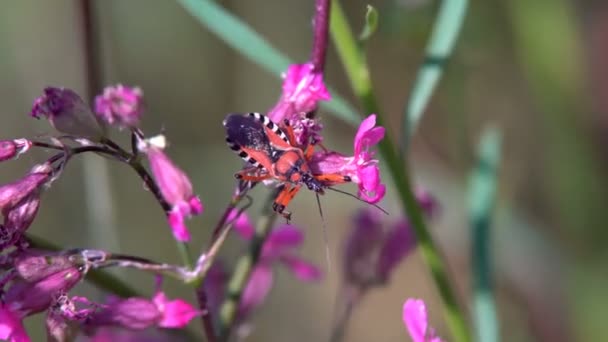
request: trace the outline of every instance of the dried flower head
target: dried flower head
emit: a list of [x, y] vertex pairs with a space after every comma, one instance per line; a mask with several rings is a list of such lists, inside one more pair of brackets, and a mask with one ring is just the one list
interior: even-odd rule
[[95, 99], [95, 110], [100, 120], [108, 124], [116, 126], [121, 129], [127, 127], [134, 127], [138, 126], [144, 109], [143, 102], [143, 91], [138, 87], [130, 87], [119, 84], [115, 86], [109, 86], [105, 88], [102, 94], [98, 95]]
[[73, 90], [66, 88], [48, 87], [44, 89], [44, 94], [35, 100], [30, 115], [36, 118], [46, 117], [54, 128], [60, 132], [70, 135], [97, 139], [103, 136], [103, 132], [91, 110], [87, 104]]

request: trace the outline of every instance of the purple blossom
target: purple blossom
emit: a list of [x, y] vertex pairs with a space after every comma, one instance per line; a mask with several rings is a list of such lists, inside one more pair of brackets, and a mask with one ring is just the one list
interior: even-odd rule
[[402, 318], [404, 323], [413, 342], [442, 342], [443, 340], [436, 335], [433, 329], [429, 327], [426, 306], [423, 300], [410, 298], [405, 301], [403, 308]]
[[118, 128], [133, 127], [138, 126], [140, 120], [143, 112], [143, 91], [138, 87], [130, 87], [119, 84], [115, 86], [109, 86], [105, 88], [102, 94], [98, 95], [95, 99], [95, 111], [100, 119], [108, 124], [117, 126]]
[[203, 207], [199, 198], [194, 194], [192, 185], [187, 175], [170, 160], [163, 150], [164, 144], [157, 145], [151, 140], [148, 144], [142, 147], [143, 152], [147, 154], [152, 173], [161, 192], [165, 200], [172, 208], [168, 215], [168, 222], [173, 231], [174, 237], [180, 241], [189, 241], [190, 235], [184, 222], [188, 218], [194, 215], [198, 215], [203, 212]]
[[322, 137], [320, 133], [322, 126], [311, 114], [316, 110], [319, 101], [329, 101], [331, 97], [324, 84], [323, 79], [323, 73], [315, 71], [312, 63], [306, 63], [304, 64], [296, 64], [290, 65], [284, 78], [282, 95], [275, 107], [268, 112], [269, 119], [279, 123], [286, 119], [293, 128], [297, 143], [301, 146], [305, 146], [310, 142], [316, 143], [322, 141]]
[[268, 112], [269, 118], [275, 122], [280, 122], [284, 119], [296, 114], [303, 113], [308, 113], [316, 110], [318, 101], [329, 101], [331, 97], [323, 82], [323, 73], [314, 71], [314, 65], [311, 63], [304, 64], [294, 64], [290, 65], [284, 78], [282, 95], [280, 99], [273, 109]]
[[29, 228], [37, 213], [40, 202], [40, 194], [44, 186], [48, 185], [52, 180], [52, 167], [48, 164], [37, 165], [25, 176], [21, 179], [12, 183], [0, 187], [0, 210], [4, 217], [4, 221], [0, 226], [0, 250], [17, 242], [25, 231]]
[[51, 124], [57, 131], [70, 135], [81, 137], [98, 138], [102, 136], [103, 132], [87, 104], [73, 90], [66, 88], [48, 87], [44, 89], [44, 94], [35, 100], [30, 114], [32, 117], [39, 118], [43, 116], [47, 118]]
[[51, 181], [52, 167], [49, 163], [45, 163], [33, 167], [28, 174], [19, 180], [2, 186], [0, 188], [0, 210], [5, 216], [25, 199], [33, 195], [37, 195], [44, 185]]
[[[353, 228], [347, 237], [344, 254], [344, 276], [349, 283], [359, 285], [363, 287], [378, 284], [384, 284], [389, 280], [392, 273], [400, 262], [415, 248], [416, 242], [415, 236], [407, 219], [401, 219], [390, 225], [385, 225], [380, 214], [375, 210], [366, 208], [358, 211], [353, 220]], [[436, 205], [430, 202], [436, 202], [431, 195], [426, 192], [418, 191], [416, 196], [427, 204], [425, 214], [431, 215]]]
[[112, 298], [107, 303], [102, 305], [86, 318], [86, 324], [92, 327], [111, 326], [117, 326], [135, 330], [145, 329], [150, 327], [173, 328], [184, 328], [192, 319], [201, 313], [196, 310], [188, 303], [180, 299], [168, 300], [164, 292], [158, 291], [155, 296], [151, 299], [140, 297], [134, 297], [125, 299], [119, 298]]
[[337, 174], [350, 177], [352, 181], [359, 186], [358, 196], [371, 203], [377, 203], [384, 197], [386, 190], [385, 185], [381, 183], [380, 176], [380, 171], [378, 165], [378, 160], [374, 159], [374, 154], [370, 149], [380, 141], [384, 136], [386, 130], [382, 127], [376, 127], [376, 115], [372, 114], [361, 123], [354, 139], [354, 154], [351, 158], [336, 152], [328, 152], [324, 151], [315, 153], [309, 163], [311, 168], [315, 174]]
[[[300, 230], [290, 225], [282, 225], [271, 232], [264, 245], [258, 262], [253, 269], [247, 284], [244, 289], [239, 309], [239, 318], [244, 319], [256, 308], [263, 303], [271, 289], [274, 281], [273, 266], [277, 262], [285, 266], [297, 279], [308, 282], [317, 281], [322, 278], [322, 273], [316, 266], [297, 256], [294, 252], [303, 242], [304, 236]], [[205, 286], [212, 311], [217, 310], [223, 296], [225, 283], [228, 277], [221, 264], [214, 264], [205, 281]], [[255, 229], [243, 212], [235, 221], [234, 230], [245, 240], [249, 240], [253, 237]], [[229, 215], [229, 221], [236, 217], [236, 210]]]
[[27, 152], [31, 148], [32, 144], [30, 140], [24, 139], [16, 139], [12, 140], [0, 140], [0, 162], [1, 162], [16, 158], [20, 155]]
[[6, 292], [2, 295], [2, 304], [0, 304], [0, 339], [11, 339], [11, 341], [29, 341], [27, 335], [23, 329], [22, 320], [28, 316], [48, 309], [53, 303], [59, 294], [67, 292], [81, 280], [82, 276], [80, 269], [71, 263], [67, 262], [59, 265], [52, 263], [48, 263], [49, 270], [39, 263], [35, 268], [40, 272], [37, 276], [32, 269], [30, 273], [35, 275], [27, 280], [20, 277], [16, 278]]

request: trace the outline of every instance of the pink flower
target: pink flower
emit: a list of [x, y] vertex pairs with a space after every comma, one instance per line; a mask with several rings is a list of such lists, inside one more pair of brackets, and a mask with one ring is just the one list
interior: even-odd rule
[[337, 152], [316, 152], [309, 164], [315, 174], [339, 174], [345, 176], [349, 176], [354, 183], [358, 184], [359, 188], [358, 196], [371, 203], [377, 203], [384, 197], [386, 189], [384, 184], [381, 183], [380, 176], [380, 171], [378, 165], [378, 160], [373, 159], [374, 154], [370, 149], [380, 141], [384, 136], [386, 130], [382, 127], [376, 127], [376, 115], [372, 114], [362, 122], [356, 134], [354, 141], [354, 156], [350, 157], [345, 156]]
[[29, 140], [25, 139], [16, 139], [12, 140], [4, 140], [0, 141], [0, 162], [1, 162], [16, 158], [20, 155], [27, 152], [31, 148], [32, 144]]
[[290, 65], [284, 78], [282, 96], [277, 104], [268, 114], [269, 118], [275, 122], [281, 122], [284, 118], [288, 118], [295, 114], [304, 113], [308, 113], [316, 110], [318, 101], [329, 101], [331, 97], [323, 82], [323, 74], [319, 72], [314, 72], [314, 67], [312, 63], [306, 63], [304, 64], [296, 64]]
[[275, 107], [268, 112], [269, 118], [275, 122], [280, 123], [284, 120], [288, 120], [293, 129], [298, 145], [302, 147], [307, 145], [311, 142], [315, 143], [322, 141], [322, 137], [320, 133], [322, 126], [312, 114], [316, 109], [319, 101], [329, 101], [331, 97], [324, 84], [322, 73], [313, 71], [314, 67], [312, 63], [307, 63], [303, 64], [296, 64], [290, 65], [284, 78], [282, 95]]
[[184, 222], [187, 218], [202, 213], [203, 207], [199, 198], [194, 194], [192, 185], [187, 175], [179, 168], [175, 165], [163, 151], [162, 147], [150, 142], [141, 149], [147, 155], [150, 165], [152, 173], [160, 190], [165, 200], [172, 208], [168, 215], [168, 222], [173, 231], [174, 237], [180, 241], [189, 241], [190, 235]]
[[16, 267], [19, 277], [15, 278], [7, 291], [3, 294], [0, 306], [0, 339], [9, 339], [13, 341], [29, 341], [22, 324], [23, 318], [48, 309], [54, 302], [57, 295], [68, 291], [82, 279], [82, 271], [69, 261], [67, 256], [46, 259], [43, 263], [42, 258], [31, 255], [17, 258]]
[[[297, 279], [308, 282], [321, 280], [322, 272], [315, 266], [297, 256], [294, 252], [302, 243], [304, 237], [300, 230], [290, 225], [282, 225], [271, 232], [264, 244], [260, 258], [252, 271], [248, 282], [243, 292], [239, 312], [240, 319], [245, 319], [249, 313], [263, 303], [271, 289], [274, 281], [273, 266], [277, 262], [287, 267]], [[205, 281], [205, 289], [209, 297], [210, 307], [217, 307], [218, 297], [224, 295], [223, 286], [227, 280], [227, 275], [218, 263], [212, 269]], [[234, 229], [244, 240], [250, 240], [254, 234], [254, 227], [243, 212], [235, 222]], [[234, 210], [229, 217], [229, 221], [237, 215]]]
[[85, 320], [88, 325], [96, 327], [107, 326], [118, 326], [130, 329], [134, 329], [138, 330], [156, 326], [164, 328], [184, 328], [192, 319], [201, 313], [196, 310], [188, 303], [180, 299], [168, 300], [164, 292], [158, 291], [155, 296], [151, 299], [139, 297], [133, 297], [124, 299], [120, 298], [111, 298], [105, 305], [100, 305], [99, 309], [91, 313]]
[[115, 125], [120, 128], [131, 127], [136, 127], [139, 123], [143, 110], [143, 93], [141, 89], [137, 87], [130, 87], [119, 84], [115, 86], [109, 86], [105, 88], [102, 94], [98, 95], [95, 99], [95, 111], [101, 120], [111, 125]]
[[38, 211], [42, 189], [52, 181], [52, 168], [50, 164], [35, 165], [30, 172], [26, 176], [19, 180], [9, 184], [0, 187], [0, 210], [4, 217], [4, 221], [0, 226], [0, 250], [18, 242], [22, 235], [29, 227], [33, 221]]
[[440, 338], [436, 336], [434, 330], [429, 327], [426, 307], [424, 301], [420, 299], [413, 299], [411, 298], [406, 300], [403, 306], [403, 321], [413, 341], [414, 342], [443, 342]]
[[30, 342], [29, 336], [28, 336], [22, 323], [22, 319], [18, 317], [12, 312], [8, 310], [3, 307], [0, 307], [0, 340], [14, 342]]
[[54, 128], [60, 132], [71, 135], [81, 137], [98, 138], [102, 136], [103, 132], [90, 109], [78, 95], [73, 90], [66, 88], [48, 87], [44, 89], [44, 95], [36, 99], [31, 110], [31, 116], [37, 118], [45, 116]]
[[157, 308], [161, 313], [161, 319], [156, 325], [163, 328], [181, 328], [186, 326], [192, 319], [200, 314], [200, 312], [194, 309], [190, 304], [185, 301], [180, 299], [168, 300], [166, 296], [163, 292], [159, 292], [154, 296], [153, 301]]

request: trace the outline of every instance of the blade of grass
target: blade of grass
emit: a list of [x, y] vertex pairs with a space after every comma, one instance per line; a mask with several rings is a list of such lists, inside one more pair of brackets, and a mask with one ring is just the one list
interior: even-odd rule
[[402, 157], [407, 153], [409, 142], [415, 131], [422, 116], [439, 81], [444, 69], [445, 63], [452, 53], [454, 46], [462, 27], [468, 6], [468, 0], [444, 0], [441, 4], [426, 50], [424, 59], [418, 70], [414, 84], [404, 109], [402, 120], [402, 130], [400, 150]]
[[[209, 0], [179, 0], [183, 7], [202, 24], [221, 39], [228, 45], [264, 69], [279, 77], [287, 70], [288, 65], [295, 63], [290, 58], [276, 49], [263, 37], [251, 27], [213, 1]], [[329, 91], [332, 95], [332, 101], [320, 104], [321, 106], [331, 111], [333, 115], [351, 124], [355, 125], [359, 124], [357, 110], [335, 91], [330, 87]]]
[[[401, 160], [388, 130], [385, 137], [379, 144], [379, 148], [394, 182], [394, 187], [398, 195], [404, 210], [410, 221], [417, 238], [418, 246], [436, 284], [445, 305], [444, 312], [448, 326], [452, 334], [452, 341], [463, 342], [470, 341], [469, 333], [463, 312], [459, 308], [454, 292], [449, 281], [445, 264], [425, 224], [422, 213], [416, 200], [410, 181], [407, 160]], [[382, 126], [383, 116], [372, 88], [371, 81], [363, 52], [358, 46], [354, 36], [338, 0], [333, 0], [330, 27], [333, 42], [336, 47], [354, 92], [362, 104], [366, 114], [374, 113], [378, 114], [378, 124]]]
[[471, 175], [469, 191], [469, 214], [473, 240], [471, 258], [473, 269], [472, 277], [473, 293], [474, 328], [477, 341], [499, 342], [499, 326], [497, 316], [492, 284], [492, 265], [490, 245], [490, 235], [491, 221], [496, 198], [497, 176], [500, 158], [500, 145], [501, 137], [498, 131], [490, 128], [484, 131], [479, 143], [478, 149], [477, 164]]

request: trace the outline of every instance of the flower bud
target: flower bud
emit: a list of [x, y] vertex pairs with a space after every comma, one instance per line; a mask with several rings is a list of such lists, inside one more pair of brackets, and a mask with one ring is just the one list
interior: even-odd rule
[[41, 187], [51, 180], [52, 170], [52, 165], [44, 163], [36, 166], [23, 178], [12, 183], [10, 183], [0, 187], [0, 211], [6, 216], [9, 211], [19, 204], [26, 198], [38, 194]]
[[71, 89], [65, 88], [48, 87], [44, 89], [44, 94], [35, 100], [31, 112], [31, 116], [38, 118], [45, 116], [56, 130], [63, 133], [79, 137], [98, 138], [102, 136], [103, 132], [87, 104]]
[[28, 151], [32, 145], [30, 141], [26, 139], [16, 139], [12, 140], [4, 140], [0, 141], [0, 162], [16, 158], [20, 155]]
[[95, 98], [95, 111], [100, 120], [109, 124], [114, 125], [121, 129], [127, 127], [136, 127], [139, 123], [143, 110], [143, 93], [141, 89], [137, 87], [132, 88], [118, 84], [119, 85], [106, 87], [103, 93]]
[[187, 175], [170, 160], [163, 150], [164, 144], [164, 139], [160, 136], [151, 139], [141, 147], [143, 151], [147, 155], [152, 173], [156, 182], [164, 199], [172, 208], [168, 215], [168, 222], [173, 231], [174, 237], [180, 241], [189, 241], [190, 235], [184, 222], [186, 218], [202, 213], [203, 209], [202, 203], [198, 197], [194, 195], [192, 185]]

